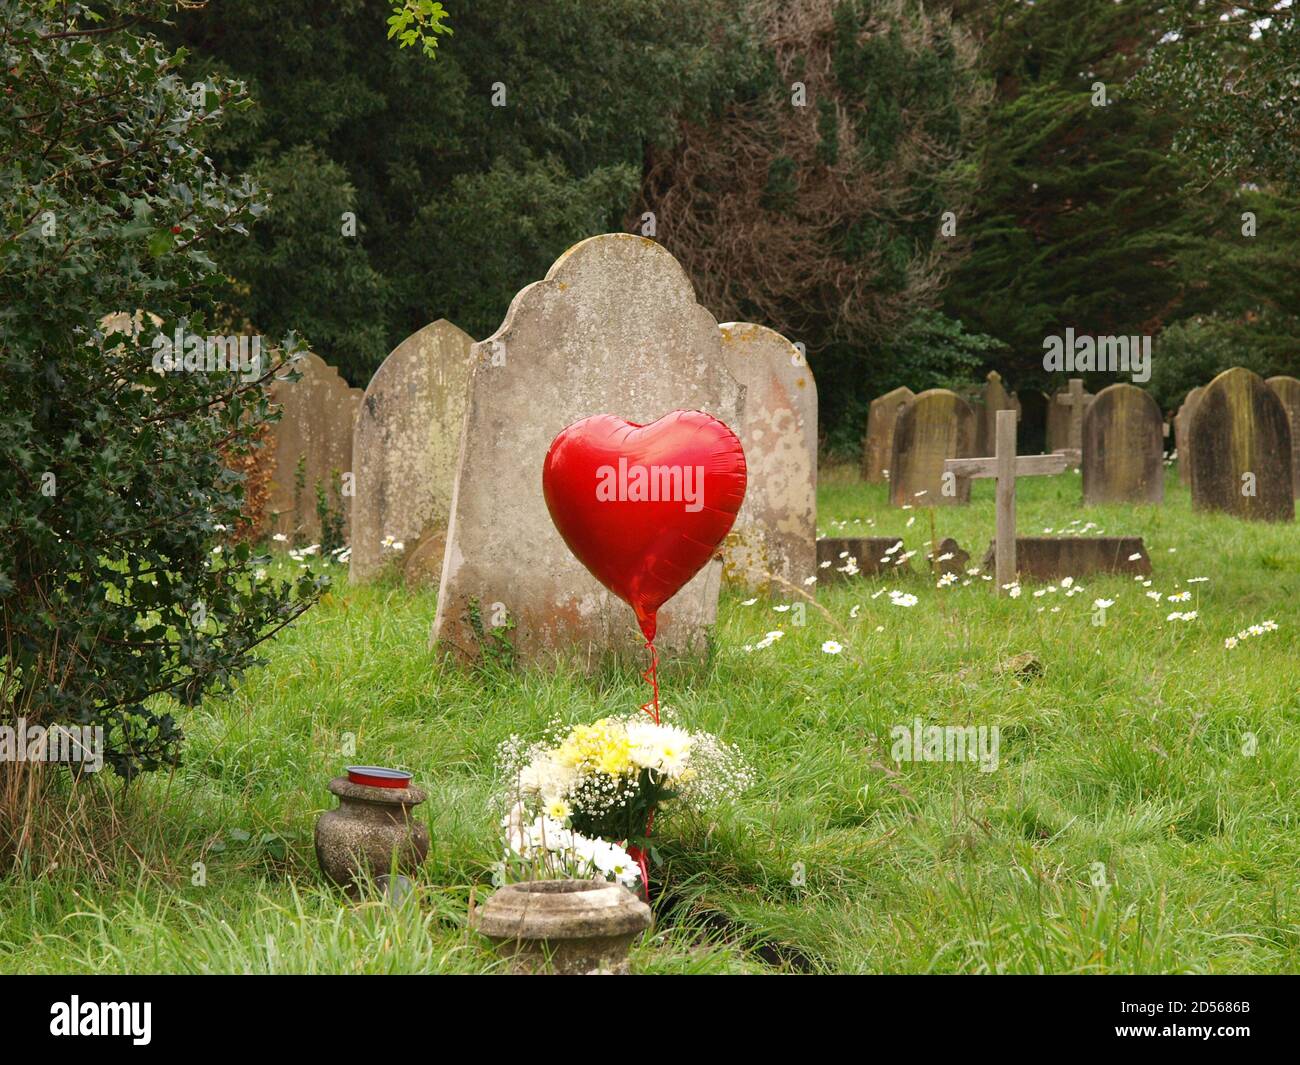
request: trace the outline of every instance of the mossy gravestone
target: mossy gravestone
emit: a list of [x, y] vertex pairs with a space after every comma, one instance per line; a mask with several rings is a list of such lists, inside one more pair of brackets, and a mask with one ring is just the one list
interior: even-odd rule
[[345, 539], [350, 531], [352, 445], [355, 419], [363, 390], [349, 387], [336, 370], [310, 352], [293, 363], [301, 375], [297, 381], [277, 380], [272, 384], [271, 398], [283, 408], [281, 418], [272, 425], [269, 449], [272, 466], [266, 509], [271, 533], [285, 535], [284, 545], [318, 543], [329, 538], [322, 526], [320, 511]]
[[910, 388], [899, 387], [873, 400], [869, 406], [867, 429], [864, 443], [862, 476], [867, 483], [885, 483], [888, 479], [888, 473], [892, 450], [893, 436], [899, 414], [904, 406], [916, 397]]
[[1082, 474], [1083, 499], [1085, 504], [1120, 503], [1162, 503], [1164, 490], [1162, 417], [1156, 401], [1145, 391], [1131, 384], [1121, 383], [1102, 389], [1085, 411], [1083, 423]]
[[963, 399], [949, 390], [933, 389], [921, 393], [901, 411], [895, 428], [890, 467], [890, 502], [895, 505], [931, 506], [969, 503], [970, 485], [966, 478], [944, 477], [944, 463], [947, 459], [969, 457], [974, 454], [976, 435], [975, 414]]
[[1192, 458], [1190, 444], [1190, 431], [1192, 416], [1203, 392], [1204, 387], [1196, 387], [1189, 391], [1174, 417], [1174, 426], [1175, 446], [1178, 456], [1178, 471], [1180, 482], [1190, 487], [1192, 477]]
[[1266, 383], [1280, 399], [1287, 413], [1292, 443], [1292, 461], [1293, 495], [1296, 499], [1300, 499], [1300, 380], [1287, 376], [1276, 376], [1268, 379]]
[[1192, 499], [1195, 509], [1221, 511], [1247, 520], [1290, 521], [1294, 518], [1291, 436], [1285, 408], [1275, 392], [1256, 374], [1238, 366], [1218, 375], [1203, 391], [1191, 420], [1189, 452], [1193, 460]]
[[762, 326], [746, 323], [727, 323], [721, 326], [722, 352], [729, 370], [745, 390], [745, 416], [737, 432], [744, 450], [748, 479], [746, 494], [735, 523], [724, 544], [724, 578], [749, 589], [784, 594], [781, 582], [801, 586], [816, 573], [817, 395], [815, 382], [803, 353], [781, 334]]
[[[375, 578], [391, 560], [401, 567], [411, 583], [436, 583], [441, 563], [464, 412], [472, 338], [447, 320], [438, 320], [413, 334], [392, 351], [372, 377], [359, 408], [353, 442], [354, 498], [352, 502], [350, 580], [359, 582]], [[383, 547], [382, 542], [387, 536], [405, 545], [399, 554]]]
[[[696, 300], [693, 288], [678, 262], [656, 242], [626, 233], [588, 238], [563, 253], [543, 279], [519, 291], [497, 333], [473, 347], [464, 434], [458, 462], [432, 639], [461, 656], [474, 659], [486, 651], [533, 661], [568, 651], [593, 669], [606, 651], [643, 652], [632, 608], [604, 588], [571, 553], [551, 521], [541, 489], [541, 469], [550, 444], [561, 429], [585, 417], [604, 412], [644, 425], [676, 409], [701, 409], [735, 428], [743, 426], [743, 390], [727, 368], [718, 323]], [[660, 610], [657, 644], [663, 652], [701, 654], [706, 650], [705, 629], [715, 618], [721, 563], [714, 560]]]

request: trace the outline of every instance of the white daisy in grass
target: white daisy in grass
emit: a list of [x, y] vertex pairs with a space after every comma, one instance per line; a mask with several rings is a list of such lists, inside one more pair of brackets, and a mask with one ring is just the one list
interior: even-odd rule
[[277, 533], [272, 536], [273, 540], [277, 542], [287, 542], [288, 538], [285, 534], [281, 533]]
[[1184, 592], [1167, 595], [1166, 600], [1170, 602], [1185, 602], [1191, 599], [1191, 591], [1184, 591]]
[[770, 646], [786, 634], [781, 630], [774, 630], [767, 633], [764, 638], [754, 645], [756, 649], [764, 649]]
[[750, 606], [754, 605], [757, 601], [757, 597], [755, 597], [742, 601], [740, 605], [745, 606]]
[[839, 655], [843, 650], [843, 646], [835, 640], [827, 640], [822, 645], [822, 652], [831, 655]]
[[861, 608], [860, 604], [855, 604], [851, 609], [849, 615], [850, 619], [855, 619], [859, 616]]
[[885, 593], [885, 589], [880, 589], [873, 593], [871, 597], [873, 600], [877, 598], [881, 595]]
[[1102, 598], [1096, 598], [1093, 603], [1093, 607], [1097, 609], [1107, 609], [1115, 604], [1113, 600]]
[[1168, 549], [1168, 553], [1175, 553], [1177, 552], [1177, 548], [1175, 547], [1171, 547]]
[[1060, 584], [1062, 588], [1070, 588], [1074, 583], [1074, 578], [1069, 576], [1068, 576], [1061, 579]]
[[1234, 636], [1230, 636], [1225, 639], [1224, 645], [1226, 649], [1231, 649], [1236, 647], [1239, 642], [1238, 638]]
[[1018, 585], [1012, 585], [1008, 590], [1008, 595], [1012, 598], [1019, 598], [1022, 593], [1022, 588]]
[[1188, 578], [1187, 583], [1197, 583], [1206, 582], [1210, 579], [1206, 577], [1194, 577], [1192, 578]]
[[1144, 595], [1156, 602], [1160, 602], [1162, 594], [1157, 591], [1147, 591]]
[[896, 606], [907, 607], [911, 607], [917, 604], [918, 600], [914, 594], [903, 592], [891, 591], [890, 596], [892, 604]]
[[816, 583], [818, 579], [815, 575], [808, 577], [804, 579], [803, 584], [806, 586], [810, 586]]
[[914, 524], [915, 520], [915, 514], [914, 516], [909, 517], [907, 521], [904, 526], [909, 528]]
[[936, 587], [943, 588], [953, 585], [957, 580], [957, 575], [953, 573], [944, 573], [937, 582]]
[[791, 604], [778, 604], [773, 607], [774, 611], [783, 613], [788, 612], [791, 608]]
[[1173, 612], [1167, 615], [1166, 621], [1181, 621], [1186, 622], [1195, 620], [1198, 615], [1198, 611], [1191, 611], [1189, 612]]
[[980, 574], [980, 568], [978, 567], [967, 568], [966, 572], [968, 576], [976, 576]]
[[903, 544], [901, 540], [899, 540], [890, 547], [886, 549], [885, 553], [886, 557], [892, 555], [902, 548]]
[[[832, 560], [826, 560], [819, 563], [819, 568], [824, 569], [829, 568], [832, 564]], [[843, 557], [845, 553], [842, 552], [840, 557]]]

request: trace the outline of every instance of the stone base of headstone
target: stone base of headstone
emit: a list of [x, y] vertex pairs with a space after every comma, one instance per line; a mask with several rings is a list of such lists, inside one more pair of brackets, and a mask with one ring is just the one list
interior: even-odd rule
[[877, 576], [887, 572], [910, 571], [909, 563], [895, 564], [894, 560], [902, 551], [900, 537], [870, 537], [866, 538], [819, 538], [817, 542], [818, 584], [823, 585], [858, 576]]
[[[1068, 576], [1077, 578], [1091, 574], [1106, 573], [1151, 575], [1152, 568], [1142, 537], [1018, 537], [1016, 541], [1016, 567], [1019, 578], [1049, 581]], [[982, 563], [986, 570], [995, 563], [995, 543], [991, 542]]]

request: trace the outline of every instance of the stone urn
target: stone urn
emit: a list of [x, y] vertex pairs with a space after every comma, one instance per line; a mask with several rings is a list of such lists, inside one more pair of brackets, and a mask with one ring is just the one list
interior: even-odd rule
[[426, 791], [410, 783], [410, 774], [375, 770], [362, 767], [367, 773], [349, 771], [349, 775], [332, 779], [327, 787], [339, 800], [338, 808], [323, 813], [318, 819], [315, 830], [315, 849], [320, 868], [330, 880], [356, 894], [358, 876], [364, 871], [374, 878], [388, 875], [395, 862], [397, 872], [413, 873], [427, 856], [431, 840], [427, 827], [411, 815], [412, 808], [426, 800]]
[[510, 884], [499, 889], [471, 915], [471, 926], [490, 939], [501, 956], [508, 959], [511, 973], [527, 975], [623, 975], [629, 972], [628, 954], [633, 940], [654, 923], [650, 908], [625, 887], [601, 880], [545, 880]]

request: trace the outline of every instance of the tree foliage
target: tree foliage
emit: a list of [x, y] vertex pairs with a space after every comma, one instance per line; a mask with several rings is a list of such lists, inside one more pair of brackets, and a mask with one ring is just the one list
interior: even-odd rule
[[[0, 694], [6, 712], [39, 722], [104, 726], [109, 764], [126, 777], [176, 761], [182, 733], [161, 697], [192, 705], [254, 664], [257, 645], [307, 608], [321, 585], [308, 571], [294, 587], [255, 579], [256, 559], [247, 544], [222, 543], [240, 521], [242, 483], [223, 458], [246, 452], [268, 415], [268, 364], [251, 373], [164, 372], [157, 337], [204, 336], [220, 328], [212, 312], [221, 277], [207, 249], [216, 237], [242, 237], [261, 208], [252, 182], [227, 176], [204, 153], [211, 131], [246, 100], [241, 86], [216, 78], [197, 85], [181, 76], [181, 58], [137, 27], [165, 6], [141, 0], [104, 5], [0, 0], [0, 256], [0, 545], [0, 614], [5, 642], [0, 652]], [[100, 323], [115, 315], [117, 332]]]
[[633, 227], [652, 211], [658, 238], [682, 261], [707, 307], [722, 319], [756, 320], [804, 344], [819, 384], [822, 426], [857, 443], [861, 427], [849, 426], [861, 404], [897, 377], [886, 350], [904, 351], [935, 322], [915, 319], [938, 302], [947, 276], [967, 251], [963, 237], [944, 232], [944, 214], [963, 215], [975, 186], [974, 149], [988, 90], [975, 71], [974, 44], [947, 19], [907, 0], [811, 1], [797, 4], [751, 3], [766, 61], [762, 70], [708, 123], [687, 123], [673, 147], [651, 151], [640, 200], [628, 220]]

